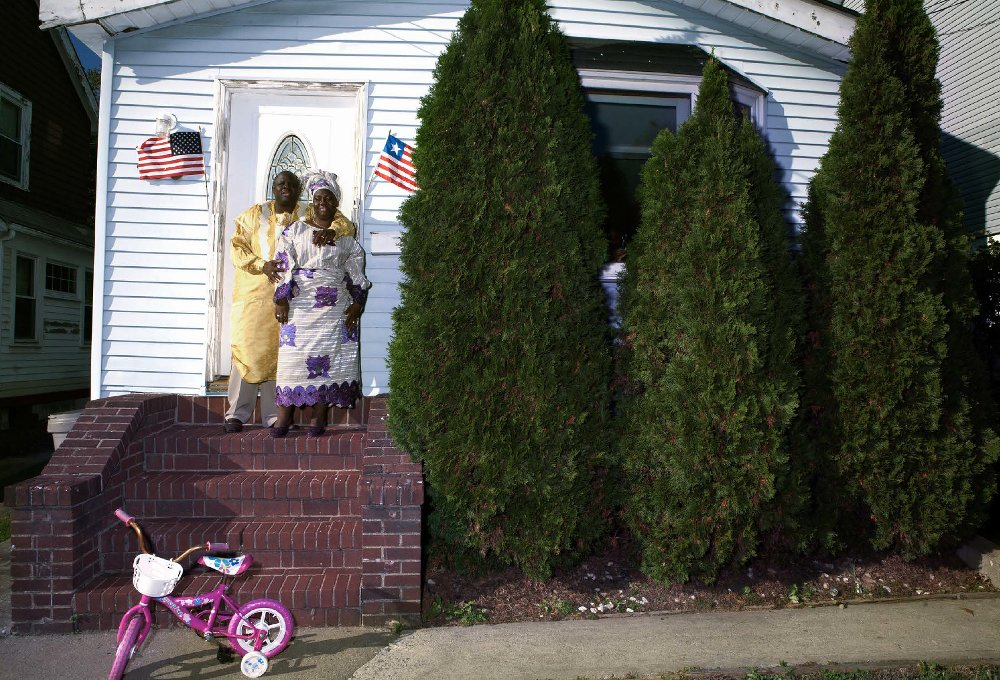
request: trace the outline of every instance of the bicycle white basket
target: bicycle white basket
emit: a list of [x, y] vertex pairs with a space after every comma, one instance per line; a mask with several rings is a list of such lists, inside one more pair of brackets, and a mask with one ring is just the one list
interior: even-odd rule
[[163, 597], [170, 594], [176, 586], [183, 573], [183, 569], [181, 565], [175, 562], [158, 557], [154, 555], [142, 554], [136, 556], [133, 565], [134, 569], [133, 582], [135, 589], [144, 595], [156, 598]]

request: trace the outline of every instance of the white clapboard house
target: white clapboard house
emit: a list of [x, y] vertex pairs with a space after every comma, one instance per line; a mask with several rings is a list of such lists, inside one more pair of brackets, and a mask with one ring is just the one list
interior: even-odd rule
[[[362, 326], [362, 381], [366, 396], [388, 393], [387, 348], [400, 277], [397, 210], [408, 193], [384, 180], [369, 181], [388, 133], [413, 142], [420, 99], [432, 85], [432, 71], [468, 4], [458, 0], [40, 0], [42, 27], [64, 26], [103, 56], [97, 182], [94, 326], [101, 330], [92, 350], [92, 397], [151, 391], [204, 396], [215, 378], [229, 372], [228, 307], [233, 282], [227, 247], [236, 214], [264, 197], [276, 167], [320, 167], [337, 172], [343, 180], [345, 212], [352, 213], [368, 256], [367, 270], [373, 284]], [[678, 125], [692, 112], [704, 57], [713, 52], [728, 69], [736, 98], [764, 134], [780, 168], [780, 178], [791, 196], [788, 218], [799, 221], [799, 206], [835, 126], [839, 84], [848, 60], [847, 42], [858, 14], [826, 0], [551, 0], [550, 11], [570, 41], [598, 139], [596, 153], [634, 181], [657, 128]], [[136, 147], [155, 133], [157, 119], [173, 117], [178, 130], [202, 131], [207, 174], [176, 179], [140, 180]]]

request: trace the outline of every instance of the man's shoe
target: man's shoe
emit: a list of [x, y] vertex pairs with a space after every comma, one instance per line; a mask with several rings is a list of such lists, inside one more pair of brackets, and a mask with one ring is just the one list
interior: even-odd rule
[[237, 419], [232, 418], [226, 420], [224, 426], [224, 431], [227, 433], [237, 433], [241, 432], [243, 427], [243, 423]]

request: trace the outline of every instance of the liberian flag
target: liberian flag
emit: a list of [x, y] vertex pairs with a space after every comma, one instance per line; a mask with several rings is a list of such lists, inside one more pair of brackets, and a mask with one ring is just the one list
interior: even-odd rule
[[204, 174], [204, 161], [200, 133], [192, 131], [174, 132], [166, 137], [151, 137], [138, 146], [138, 169], [140, 179], [178, 178], [183, 176]]
[[384, 147], [381, 153], [375, 170], [374, 175], [383, 179], [411, 193], [417, 190], [418, 186], [416, 182], [415, 171], [411, 157], [412, 145], [403, 142], [389, 133]]

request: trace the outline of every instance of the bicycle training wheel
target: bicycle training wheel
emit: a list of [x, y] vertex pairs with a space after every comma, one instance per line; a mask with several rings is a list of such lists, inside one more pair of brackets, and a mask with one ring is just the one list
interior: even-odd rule
[[119, 644], [116, 650], [115, 657], [111, 670], [108, 676], [109, 680], [119, 680], [122, 678], [127, 665], [133, 656], [136, 650], [136, 642], [141, 631], [144, 622], [141, 616], [137, 614], [132, 617], [127, 626]]
[[[242, 606], [230, 621], [228, 632], [230, 636], [243, 635], [252, 635], [255, 628], [267, 631], [261, 651], [269, 660], [286, 648], [290, 642], [294, 631], [294, 620], [287, 608], [277, 601], [266, 599], [252, 601]], [[242, 655], [254, 651], [252, 639], [242, 639], [229, 637], [230, 644], [236, 652]]]

